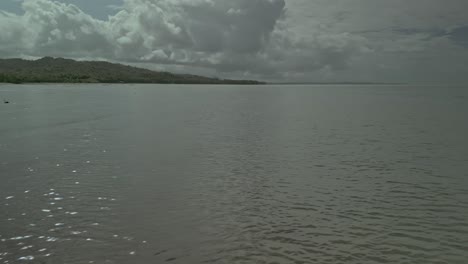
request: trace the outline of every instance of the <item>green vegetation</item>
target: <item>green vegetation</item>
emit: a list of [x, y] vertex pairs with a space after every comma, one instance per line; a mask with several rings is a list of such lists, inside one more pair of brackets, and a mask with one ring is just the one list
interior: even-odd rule
[[0, 82], [9, 83], [156, 83], [179, 84], [262, 84], [262, 82], [246, 80], [230, 80], [204, 77], [200, 76], [184, 74], [175, 74], [167, 72], [159, 72], [118, 64], [100, 61], [77, 61], [69, 59], [45, 57], [41, 59], [33, 61], [20, 59], [0, 59]]

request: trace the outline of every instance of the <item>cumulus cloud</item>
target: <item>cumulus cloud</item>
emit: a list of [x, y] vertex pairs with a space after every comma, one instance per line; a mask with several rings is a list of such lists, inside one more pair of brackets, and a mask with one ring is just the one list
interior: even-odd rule
[[285, 0], [126, 0], [116, 13], [104, 21], [95, 18], [85, 13], [74, 5], [48, 0], [26, 0], [21, 4], [25, 14], [19, 15], [0, 12], [0, 55], [5, 56], [58, 56], [78, 58], [96, 58], [135, 63], [141, 62], [215, 69], [221, 73], [234, 73], [246, 75], [271, 76], [290, 71], [306, 72], [323, 68], [345, 68], [350, 58], [361, 50], [364, 39], [345, 33], [316, 35], [308, 37], [298, 36], [287, 30]]
[[53, 54], [57, 56], [72, 56], [74, 57], [86, 55], [91, 56], [109, 56], [109, 49], [111, 45], [110, 39], [106, 34], [106, 24], [89, 16], [73, 5], [69, 5], [56, 2], [42, 1], [30, 1], [23, 2], [23, 8], [25, 12], [24, 16], [22, 17], [24, 25], [24, 38], [26, 51], [32, 55]]

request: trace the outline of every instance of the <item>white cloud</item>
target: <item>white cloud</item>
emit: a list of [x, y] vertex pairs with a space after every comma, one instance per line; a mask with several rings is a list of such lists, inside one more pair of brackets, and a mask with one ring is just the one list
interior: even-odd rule
[[13, 56], [23, 55], [34, 56], [94, 57], [127, 62], [150, 62], [162, 64], [184, 65], [196, 67], [214, 68], [221, 72], [235, 72], [245, 74], [273, 74], [287, 70], [298, 70], [304, 72], [325, 67], [345, 67], [347, 57], [354, 51], [356, 38], [347, 34], [316, 36], [311, 39], [295, 39], [287, 30], [277, 26], [282, 20], [285, 10], [285, 0], [195, 0], [126, 0], [118, 12], [106, 21], [98, 20], [83, 12], [77, 6], [46, 0], [25, 0], [22, 6], [25, 14], [19, 16], [5, 13], [0, 16], [2, 32], [7, 32], [0, 37], [1, 53]]
[[25, 51], [31, 55], [41, 56], [43, 54], [47, 54], [59, 56], [101, 56], [105, 57], [109, 55], [109, 49], [112, 43], [106, 33], [106, 24], [84, 13], [74, 5], [70, 5], [54, 2], [40, 0], [36, 1], [28, 0], [23, 3], [23, 8], [25, 13], [22, 17], [24, 28]]

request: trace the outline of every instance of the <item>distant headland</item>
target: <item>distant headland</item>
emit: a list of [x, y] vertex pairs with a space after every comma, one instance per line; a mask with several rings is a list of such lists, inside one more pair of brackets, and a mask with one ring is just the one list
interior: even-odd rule
[[265, 84], [262, 82], [251, 80], [235, 80], [212, 78], [201, 76], [186, 74], [177, 74], [166, 72], [159, 72], [120, 64], [101, 61], [77, 61], [70, 59], [45, 57], [37, 60], [11, 59], [0, 59], [0, 83], [95, 83], [151, 83], [174, 84], [225, 84], [250, 85]]

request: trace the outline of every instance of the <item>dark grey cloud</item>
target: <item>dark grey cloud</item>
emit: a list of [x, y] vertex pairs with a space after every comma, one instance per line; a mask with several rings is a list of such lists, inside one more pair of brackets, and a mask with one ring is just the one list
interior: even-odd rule
[[463, 26], [452, 29], [448, 34], [453, 41], [465, 47], [468, 47], [468, 25], [464, 26]]

